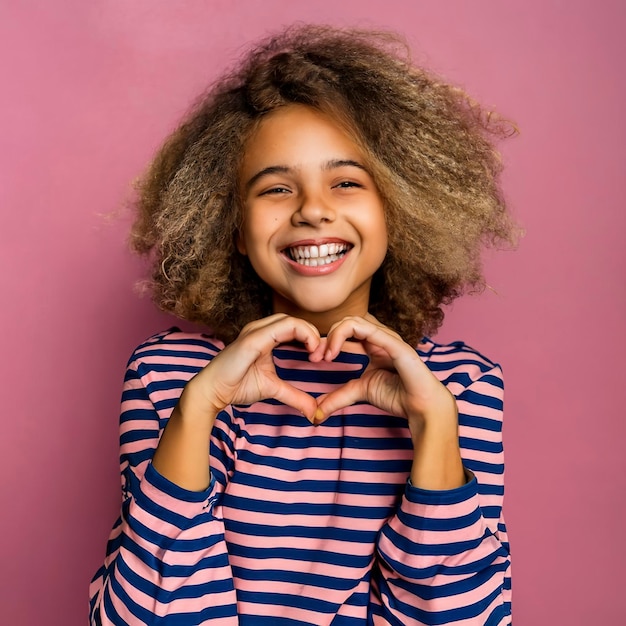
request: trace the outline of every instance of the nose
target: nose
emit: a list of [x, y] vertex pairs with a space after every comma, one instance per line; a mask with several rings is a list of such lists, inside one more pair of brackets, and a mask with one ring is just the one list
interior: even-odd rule
[[334, 221], [335, 217], [335, 211], [331, 203], [328, 198], [324, 198], [323, 194], [313, 193], [302, 194], [301, 200], [297, 209], [292, 216], [292, 223], [297, 226], [302, 225], [312, 225], [316, 226], [325, 223]]

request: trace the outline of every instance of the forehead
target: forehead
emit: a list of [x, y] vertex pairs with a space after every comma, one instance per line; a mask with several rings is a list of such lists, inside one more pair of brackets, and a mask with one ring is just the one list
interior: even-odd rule
[[282, 165], [295, 167], [324, 162], [333, 159], [342, 159], [363, 160], [362, 152], [347, 130], [334, 121], [327, 115], [308, 106], [293, 104], [278, 109], [264, 116], [247, 142], [244, 150], [243, 167], [244, 172], [253, 168]]

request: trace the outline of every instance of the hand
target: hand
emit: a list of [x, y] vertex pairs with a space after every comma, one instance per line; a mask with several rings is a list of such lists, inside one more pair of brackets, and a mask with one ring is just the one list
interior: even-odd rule
[[331, 327], [325, 347], [320, 345], [310, 356], [313, 362], [322, 360], [331, 361], [337, 356], [347, 339], [357, 339], [362, 343], [370, 361], [360, 378], [351, 381], [339, 389], [318, 398], [317, 419], [320, 423], [335, 411], [359, 401], [365, 401], [391, 414], [405, 417], [414, 428], [433, 416], [456, 427], [457, 422], [456, 403], [454, 397], [430, 371], [421, 359], [414, 348], [405, 343], [399, 335], [379, 322], [369, 313], [364, 317], [347, 317]]
[[309, 394], [297, 389], [277, 376], [272, 357], [272, 350], [280, 344], [295, 340], [302, 343], [311, 354], [325, 344], [315, 326], [303, 320], [282, 314], [276, 314], [248, 324], [244, 327], [236, 340], [217, 355], [185, 388], [185, 405], [193, 393], [195, 409], [214, 415], [229, 404], [251, 404], [262, 399], [273, 398], [296, 409], [311, 420], [317, 408], [316, 400]]
[[295, 340], [304, 344], [311, 353], [325, 345], [316, 328], [308, 322], [282, 314], [278, 314], [249, 324], [242, 330], [238, 338], [223, 350], [187, 384], [165, 428], [152, 460], [154, 468], [169, 480], [186, 489], [203, 492], [210, 483], [209, 442], [215, 419], [219, 411], [230, 404], [250, 404], [263, 399], [274, 398], [302, 412], [311, 421], [318, 404], [313, 397], [278, 378], [273, 364], [272, 349], [279, 344]]
[[330, 328], [325, 346], [319, 345], [310, 356], [311, 361], [334, 360], [347, 339], [361, 340], [370, 361], [360, 378], [352, 380], [342, 387], [326, 395], [318, 397], [318, 409], [314, 417], [314, 423], [321, 423], [334, 412], [359, 401], [365, 401], [391, 414], [406, 417], [412, 438], [414, 454], [411, 476], [412, 484], [423, 489], [444, 490], [461, 486], [465, 480], [458, 439], [458, 421], [456, 400], [443, 384], [431, 373], [414, 348], [405, 343], [399, 335], [368, 314], [364, 317], [347, 317]]

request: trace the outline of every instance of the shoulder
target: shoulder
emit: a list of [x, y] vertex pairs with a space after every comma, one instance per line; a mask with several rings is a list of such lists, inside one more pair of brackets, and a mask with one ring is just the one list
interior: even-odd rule
[[184, 332], [174, 327], [156, 334], [148, 338], [133, 351], [128, 363], [129, 368], [136, 368], [142, 365], [154, 368], [160, 368], [164, 366], [179, 366], [202, 367], [207, 363], [224, 348], [224, 343], [217, 338], [201, 333], [192, 333]]
[[492, 379], [494, 383], [502, 379], [501, 369], [499, 365], [474, 348], [461, 341], [457, 341], [447, 344], [438, 343], [425, 336], [418, 346], [418, 353], [432, 372], [443, 382], [453, 380], [466, 386], [480, 379]]

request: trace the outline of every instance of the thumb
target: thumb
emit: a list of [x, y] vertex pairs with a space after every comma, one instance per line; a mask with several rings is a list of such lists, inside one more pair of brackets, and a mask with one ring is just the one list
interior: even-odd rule
[[316, 399], [309, 394], [296, 388], [289, 384], [279, 379], [277, 383], [276, 391], [273, 395], [275, 399], [297, 410], [313, 423], [313, 418], [314, 414], [317, 409], [317, 404]]
[[337, 389], [327, 394], [317, 397], [317, 408], [314, 415], [314, 423], [319, 424], [324, 421], [333, 413], [365, 399], [365, 391], [362, 379], [354, 379]]

